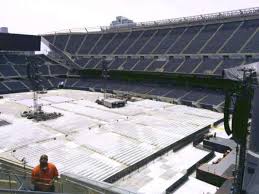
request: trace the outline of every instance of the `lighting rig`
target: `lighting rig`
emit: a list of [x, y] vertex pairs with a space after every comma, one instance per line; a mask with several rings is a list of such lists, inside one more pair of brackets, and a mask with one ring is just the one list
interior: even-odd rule
[[38, 94], [41, 93], [46, 93], [46, 91], [44, 88], [43, 84], [44, 78], [41, 73], [39, 69], [40, 68], [40, 64], [39, 66], [35, 60], [35, 62], [29, 61], [27, 64], [27, 75], [32, 87], [33, 93], [33, 109], [29, 111], [25, 111], [20, 115], [23, 117], [25, 117], [29, 119], [33, 119], [36, 121], [44, 121], [57, 118], [63, 115], [60, 113], [52, 112], [54, 113], [47, 113], [42, 110], [42, 105], [39, 104], [39, 99]]

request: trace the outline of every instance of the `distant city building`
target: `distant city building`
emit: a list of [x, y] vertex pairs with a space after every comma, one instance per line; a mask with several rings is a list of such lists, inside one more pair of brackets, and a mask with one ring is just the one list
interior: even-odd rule
[[110, 25], [111, 28], [119, 28], [128, 27], [132, 27], [136, 26], [136, 23], [133, 22], [133, 20], [131, 20], [125, 17], [121, 16], [117, 16], [116, 19], [117, 20], [112, 21]]
[[0, 27], [0, 33], [8, 33], [8, 27]]

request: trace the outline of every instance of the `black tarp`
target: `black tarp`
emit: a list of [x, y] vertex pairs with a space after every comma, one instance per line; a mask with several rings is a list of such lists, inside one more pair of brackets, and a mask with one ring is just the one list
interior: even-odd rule
[[250, 64], [242, 65], [232, 68], [226, 69], [223, 70], [223, 78], [226, 79], [236, 81], [243, 81], [244, 73], [245, 68], [247, 72], [250, 70], [254, 72], [256, 74], [255, 76], [254, 83], [259, 84], [259, 62], [255, 62]]

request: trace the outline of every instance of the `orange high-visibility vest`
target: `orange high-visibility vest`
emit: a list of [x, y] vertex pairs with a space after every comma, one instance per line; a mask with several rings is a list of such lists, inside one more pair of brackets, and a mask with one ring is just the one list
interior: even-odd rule
[[51, 163], [48, 163], [46, 170], [41, 169], [40, 166], [41, 165], [36, 166], [32, 171], [32, 180], [37, 188], [41, 191], [48, 191], [49, 188], [53, 185], [51, 181], [54, 179], [52, 178], [58, 177], [58, 173], [57, 169], [55, 165]]

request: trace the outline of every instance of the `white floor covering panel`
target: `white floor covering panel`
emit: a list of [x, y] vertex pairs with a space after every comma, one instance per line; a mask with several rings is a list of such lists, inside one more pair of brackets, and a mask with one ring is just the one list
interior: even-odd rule
[[[0, 119], [6, 119], [13, 122], [11, 125], [0, 127], [0, 137], [1, 141], [0, 150], [0, 156], [10, 155], [15, 160], [20, 160], [25, 156], [29, 166], [35, 166], [38, 162], [41, 154], [48, 154], [50, 161], [56, 164], [60, 172], [67, 172], [72, 173], [92, 179], [102, 181], [120, 171], [173, 143], [222, 118], [223, 114], [215, 113], [211, 111], [149, 100], [141, 100], [134, 102], [128, 102], [125, 108], [111, 109], [102, 106], [95, 103], [95, 99], [104, 96], [100, 93], [89, 92], [74, 90], [57, 90], [50, 91], [46, 94], [40, 95], [40, 101], [43, 105], [43, 110], [47, 112], [59, 112], [64, 115], [59, 118], [38, 123], [20, 116], [18, 112], [28, 110], [28, 106], [32, 105], [32, 93], [8, 94], [0, 104], [1, 113]], [[141, 193], [159, 193], [166, 187], [179, 178], [187, 168], [192, 165], [206, 154], [206, 152], [188, 147], [188, 149], [183, 149], [175, 153], [171, 152], [157, 160], [151, 162], [143, 172], [140, 170], [138, 174], [132, 175], [132, 179], [127, 179], [135, 184], [128, 184], [128, 186], [136, 184], [132, 189]], [[118, 185], [126, 186], [125, 182], [119, 180]]]
[[43, 153], [48, 154], [50, 162], [54, 162], [61, 174], [63, 172], [68, 172], [76, 174], [80, 176], [85, 176], [91, 179], [100, 181], [106, 178], [123, 169], [125, 167], [117, 162], [101, 155], [97, 153], [79, 146], [73, 142], [68, 141], [63, 139], [59, 139], [55, 140], [50, 140], [45, 142], [34, 144], [29, 145], [25, 147], [18, 149], [13, 154], [14, 157], [20, 160], [25, 157], [29, 165], [34, 166], [38, 164], [39, 157]]
[[[153, 161], [146, 166], [135, 172], [121, 179], [114, 183], [117, 186], [125, 188], [130, 191], [143, 194], [145, 193], [152, 194], [160, 194], [165, 193], [165, 190], [175, 182], [181, 178], [186, 172], [187, 169], [191, 167], [197, 162], [208, 154], [208, 152], [201, 150], [196, 148], [191, 145], [189, 145], [176, 152], [170, 152]], [[202, 190], [206, 192], [206, 187]], [[212, 186], [210, 187], [215, 189], [216, 187]], [[185, 194], [185, 192], [181, 193]]]
[[173, 194], [207, 194], [215, 194], [217, 190], [217, 187], [214, 186], [206, 183], [206, 182], [201, 181], [192, 177], [189, 177], [188, 181], [182, 186], [176, 190]]

